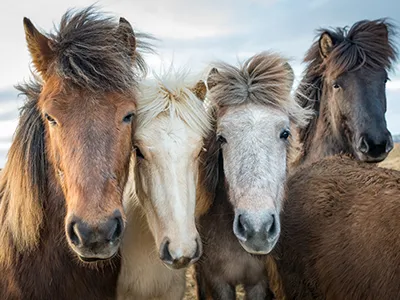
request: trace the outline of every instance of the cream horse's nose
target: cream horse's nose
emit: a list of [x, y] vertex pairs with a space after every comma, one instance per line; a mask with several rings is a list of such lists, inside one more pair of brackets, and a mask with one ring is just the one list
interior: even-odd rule
[[202, 253], [202, 244], [200, 238], [196, 237], [193, 244], [194, 246], [192, 251], [188, 252], [193, 254], [187, 255], [182, 254], [189, 251], [185, 251], [182, 247], [175, 248], [175, 249], [171, 247], [171, 242], [169, 238], [165, 238], [161, 244], [159, 254], [160, 252], [160, 259], [169, 267], [174, 269], [178, 269], [185, 268], [194, 263], [201, 257]]

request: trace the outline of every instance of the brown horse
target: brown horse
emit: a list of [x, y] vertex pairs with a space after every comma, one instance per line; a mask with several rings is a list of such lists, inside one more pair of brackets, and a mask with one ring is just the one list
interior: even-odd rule
[[[379, 247], [369, 248], [360, 257], [353, 245], [347, 248], [347, 243], [359, 242], [356, 237], [369, 231], [362, 233], [360, 228], [356, 229], [355, 233], [340, 240], [335, 238], [339, 232], [344, 235], [351, 222], [368, 224], [367, 218], [377, 218], [370, 214], [364, 214], [364, 209], [360, 203], [367, 200], [365, 208], [373, 206], [370, 187], [366, 185], [375, 182], [373, 176], [382, 186], [387, 186], [383, 179], [387, 172], [381, 169], [365, 172], [374, 168], [350, 162], [346, 159], [332, 158], [301, 170], [288, 181], [288, 200], [285, 204], [282, 215], [282, 235], [274, 255], [275, 259], [268, 259], [268, 266], [273, 288], [279, 298], [298, 299], [395, 299], [398, 291], [390, 288], [377, 291], [377, 285], [386, 286], [391, 275], [385, 272], [372, 275], [368, 260], [375, 260], [374, 251], [380, 252]], [[344, 153], [353, 158], [369, 162], [376, 162], [384, 159], [393, 147], [390, 135], [387, 131], [384, 116], [386, 109], [385, 87], [383, 83], [387, 77], [387, 72], [397, 57], [392, 41], [393, 35], [393, 26], [383, 20], [357, 22], [348, 32], [343, 28], [335, 31], [323, 30], [318, 43], [314, 44], [305, 59], [309, 64], [303, 81], [313, 84], [308, 86], [304, 84], [299, 88], [299, 98], [305, 106], [314, 99], [313, 105], [319, 116], [304, 130], [300, 130], [300, 137], [304, 147], [298, 163], [310, 162], [329, 155]], [[372, 221], [373, 229], [380, 233], [378, 221]], [[319, 242], [324, 244], [325, 253], [321, 252], [323, 248], [315, 248]], [[384, 207], [380, 216], [380, 210], [375, 211], [379, 217], [385, 217]], [[393, 197], [382, 195], [385, 201], [392, 201]], [[324, 177], [316, 188], [317, 176]], [[354, 269], [350, 270], [342, 269], [349, 267], [349, 261]], [[338, 268], [334, 271], [328, 268], [334, 265]], [[335, 100], [323, 103], [324, 98]], [[378, 274], [384, 276], [379, 280], [375, 279]], [[343, 272], [339, 277], [336, 273], [339, 269]], [[338, 177], [347, 178], [338, 183]], [[397, 189], [388, 189], [389, 195]], [[360, 189], [358, 195], [352, 187]], [[317, 173], [311, 172], [312, 168], [317, 168]], [[325, 88], [330, 81], [332, 88]], [[384, 238], [377, 238], [380, 242], [384, 243]], [[310, 172], [310, 176], [303, 176], [306, 172]], [[317, 76], [320, 71], [325, 77]], [[282, 274], [282, 282], [277, 274]], [[348, 206], [341, 205], [345, 201]], [[375, 143], [380, 139], [382, 143]], [[307, 181], [314, 180], [314, 184]], [[347, 211], [351, 206], [351, 212]], [[342, 289], [340, 293], [336, 289]]]
[[299, 169], [288, 181], [288, 200], [284, 206], [282, 217], [282, 233], [274, 254], [284, 288], [277, 295], [286, 294], [286, 299], [299, 299], [303, 300], [314, 299], [369, 300], [383, 300], [400, 299], [400, 241], [399, 237], [400, 223], [400, 172], [381, 168], [344, 157], [336, 156], [322, 160]]
[[362, 161], [379, 162], [386, 158], [393, 147], [393, 143], [391, 135], [387, 128], [385, 119], [386, 105], [385, 84], [388, 77], [387, 72], [391, 67], [396, 58], [396, 51], [392, 41], [394, 27], [384, 20], [374, 21], [361, 21], [353, 25], [348, 32], [345, 28], [339, 28], [335, 30], [321, 29], [318, 41], [313, 44], [306, 55], [304, 60], [307, 64], [304, 76], [297, 91], [297, 97], [300, 104], [304, 107], [311, 107], [315, 112], [315, 116], [308, 126], [299, 131], [299, 139], [303, 146], [297, 164], [315, 161], [323, 157], [343, 153]]
[[136, 108], [136, 84], [138, 71], [145, 66], [135, 50], [136, 39], [129, 23], [122, 18], [119, 23], [90, 7], [81, 11], [65, 13], [56, 34], [41, 34], [27, 18], [23, 19], [27, 43], [35, 68], [43, 79], [18, 87], [27, 97], [2, 176], [0, 184], [0, 299], [110, 299], [114, 297], [119, 265], [119, 258], [103, 263], [86, 263], [112, 258], [117, 252], [124, 229], [124, 213], [122, 205], [122, 195], [128, 174], [134, 127], [134, 115]]
[[199, 299], [207, 299], [208, 295], [215, 299], [235, 299], [235, 285], [244, 284], [248, 299], [266, 299], [267, 281], [263, 254], [269, 253], [276, 243], [280, 233], [280, 220], [279, 215], [283, 198], [286, 179], [287, 155], [290, 149], [290, 124], [305, 125], [307, 118], [307, 111], [301, 108], [290, 95], [293, 81], [293, 72], [286, 60], [276, 54], [263, 53], [248, 59], [240, 68], [225, 64], [219, 64], [211, 71], [207, 82], [210, 90], [209, 98], [214, 107], [217, 121], [214, 129], [205, 142], [206, 151], [201, 156], [203, 162], [200, 173], [200, 182], [203, 188], [199, 192], [199, 202], [212, 203], [209, 211], [199, 219], [199, 231], [203, 242], [203, 255], [196, 267]]

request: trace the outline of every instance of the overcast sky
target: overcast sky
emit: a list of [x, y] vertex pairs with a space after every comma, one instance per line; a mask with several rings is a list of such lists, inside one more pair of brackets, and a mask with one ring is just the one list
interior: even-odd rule
[[[162, 41], [158, 44], [158, 51], [161, 56], [146, 57], [149, 65], [157, 70], [161, 63], [168, 63], [173, 59], [175, 65], [188, 67], [195, 71], [203, 70], [211, 60], [221, 59], [233, 63], [246, 58], [258, 52], [270, 49], [278, 51], [291, 59], [296, 75], [300, 75], [303, 69], [301, 59], [315, 37], [315, 29], [322, 27], [332, 27], [350, 25], [359, 20], [389, 17], [399, 26], [400, 22], [400, 0], [216, 0], [194, 1], [190, 0], [105, 0], [96, 2], [104, 10], [118, 16], [122, 16], [129, 20], [135, 29], [153, 34]], [[30, 59], [26, 46], [22, 23], [23, 17], [28, 17], [38, 27], [47, 32], [59, 21], [63, 13], [69, 8], [91, 5], [94, 1], [80, 0], [20, 0], [3, 3], [0, 14], [0, 168], [4, 165], [5, 155], [11, 141], [11, 136], [15, 129], [17, 114], [17, 107], [21, 105], [22, 98], [18, 100], [12, 86], [17, 83], [29, 78]], [[394, 133], [400, 133], [400, 64], [398, 64], [395, 73], [390, 74], [391, 80], [387, 85], [388, 107], [387, 117], [389, 129]], [[395, 41], [400, 46], [400, 37]]]

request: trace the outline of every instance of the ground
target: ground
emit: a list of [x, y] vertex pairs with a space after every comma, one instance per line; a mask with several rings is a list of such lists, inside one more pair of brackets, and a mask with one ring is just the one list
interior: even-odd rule
[[381, 163], [380, 164], [381, 167], [389, 168], [399, 170], [400, 172], [400, 143], [396, 143], [398, 144], [395, 144], [395, 148], [392, 150], [387, 159], [386, 159]]
[[[382, 167], [395, 169], [400, 171], [400, 144], [396, 144], [395, 147], [390, 154], [386, 160], [378, 165]], [[187, 274], [187, 285], [185, 297], [184, 299], [187, 300], [193, 300], [197, 299], [196, 296], [196, 284], [195, 282], [193, 268], [189, 268]], [[239, 287], [238, 290], [238, 295], [237, 299], [241, 299], [240, 300], [244, 299], [244, 296], [242, 291]]]
[[[184, 296], [184, 300], [195, 300], [197, 299], [196, 294], [196, 285], [194, 277], [194, 272], [193, 267], [192, 267], [188, 269], [186, 276], [187, 280], [185, 298]], [[241, 287], [238, 287], [237, 290], [237, 298], [238, 300], [242, 300], [244, 299], [244, 295], [243, 291]]]

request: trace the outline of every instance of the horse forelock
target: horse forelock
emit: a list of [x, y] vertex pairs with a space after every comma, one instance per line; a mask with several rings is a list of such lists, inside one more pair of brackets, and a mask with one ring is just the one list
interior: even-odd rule
[[69, 10], [64, 14], [60, 23], [53, 33], [47, 35], [51, 42], [51, 48], [55, 54], [52, 72], [70, 84], [96, 92], [112, 91], [125, 92], [133, 89], [139, 80], [146, 75], [147, 66], [143, 58], [144, 53], [153, 51], [151, 43], [152, 37], [143, 33], [135, 34], [137, 46], [133, 58], [128, 53], [123, 39], [117, 34], [118, 22], [111, 17], [97, 11], [93, 5], [85, 9], [77, 11]]
[[182, 120], [193, 130], [204, 137], [207, 136], [212, 126], [212, 120], [210, 115], [204, 107], [203, 102], [195, 94], [193, 88], [198, 80], [196, 77], [192, 77], [186, 72], [170, 71], [161, 75], [155, 75], [155, 79], [150, 79], [143, 82], [139, 85], [140, 93], [138, 100], [138, 110], [137, 114], [138, 120], [138, 129], [145, 127], [149, 123], [160, 115], [167, 114], [173, 118], [176, 117]]

